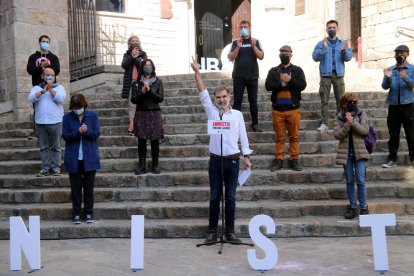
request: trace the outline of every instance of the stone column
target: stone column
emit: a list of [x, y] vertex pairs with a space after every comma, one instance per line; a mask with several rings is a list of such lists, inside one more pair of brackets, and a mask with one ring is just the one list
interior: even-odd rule
[[[0, 122], [5, 120], [22, 121], [29, 121], [32, 107], [27, 100], [28, 93], [31, 88], [31, 76], [27, 73], [26, 68], [28, 57], [37, 50], [39, 50], [38, 38], [43, 34], [48, 35], [51, 39], [50, 50], [59, 57], [61, 70], [58, 78], [58, 82], [63, 84], [68, 94], [70, 92], [69, 71], [68, 26], [68, 9], [66, 0], [46, 0], [38, 1], [16, 0], [10, 0], [6, 1], [1, 1], [0, 8], [1, 17], [0, 22], [1, 31], [0, 52]], [[6, 112], [12, 112], [12, 116], [1, 116]]]

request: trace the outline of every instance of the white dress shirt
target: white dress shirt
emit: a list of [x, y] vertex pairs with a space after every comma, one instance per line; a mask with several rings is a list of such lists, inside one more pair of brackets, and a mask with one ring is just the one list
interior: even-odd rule
[[34, 86], [31, 90], [28, 97], [28, 101], [35, 104], [35, 124], [54, 124], [61, 123], [63, 119], [64, 112], [63, 103], [65, 99], [66, 95], [65, 89], [61, 84], [53, 88], [56, 94], [53, 98], [49, 91], [47, 91], [37, 99], [35, 95], [43, 89], [39, 86]]
[[[241, 150], [244, 155], [248, 155], [252, 153], [252, 151], [249, 147], [249, 145], [244, 119], [242, 114], [239, 110], [231, 109], [230, 111], [223, 114], [223, 120], [228, 121], [233, 121], [235, 125], [234, 132], [227, 134], [223, 134], [223, 156], [227, 156], [236, 154], [240, 152], [238, 142], [240, 139], [241, 146]], [[199, 93], [200, 99], [204, 109], [207, 115], [209, 120], [220, 120], [219, 112], [217, 107], [212, 103], [210, 96], [207, 89]], [[220, 134], [212, 134], [210, 136], [209, 149], [210, 153], [221, 156], [221, 143]]]

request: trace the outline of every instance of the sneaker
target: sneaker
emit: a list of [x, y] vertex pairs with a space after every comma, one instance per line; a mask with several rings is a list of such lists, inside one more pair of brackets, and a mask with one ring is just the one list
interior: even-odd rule
[[345, 216], [344, 214], [345, 219], [352, 219], [356, 217], [357, 216], [357, 212], [356, 208], [351, 208], [351, 207], [349, 204], [347, 210], [345, 213]]
[[368, 215], [369, 213], [369, 212], [368, 208], [364, 208], [366, 209], [360, 209], [360, 215]]
[[241, 240], [236, 236], [237, 235], [233, 232], [229, 233], [225, 233], [226, 240], [229, 242], [234, 243], [241, 243]]
[[384, 168], [388, 168], [395, 167], [397, 166], [397, 163], [394, 161], [391, 160], [381, 166]]
[[217, 242], [217, 234], [215, 230], [209, 230], [209, 231], [204, 243], [209, 244], [209, 243], [213, 243]]
[[93, 219], [93, 215], [91, 214], [87, 214], [86, 217], [86, 223], [92, 223], [95, 221]]
[[257, 125], [252, 125], [251, 128], [254, 132], [263, 132], [263, 130]]
[[57, 176], [61, 176], [61, 172], [60, 169], [56, 168], [54, 169], [52, 169], [52, 175]]
[[322, 123], [319, 128], [316, 129], [319, 131], [324, 131], [329, 130], [329, 128], [326, 124]]
[[73, 218], [73, 224], [81, 224], [80, 216], [79, 215], [75, 215]]
[[275, 159], [272, 161], [271, 170], [272, 172], [276, 170], [279, 170], [283, 168], [283, 160]]
[[49, 174], [50, 173], [46, 170], [43, 169], [41, 170], [40, 171], [37, 175], [37, 177], [48, 176]]
[[289, 160], [290, 164], [290, 167], [293, 169], [291, 170], [297, 171], [301, 171], [302, 169], [302, 168], [299, 163], [297, 159], [293, 160]]

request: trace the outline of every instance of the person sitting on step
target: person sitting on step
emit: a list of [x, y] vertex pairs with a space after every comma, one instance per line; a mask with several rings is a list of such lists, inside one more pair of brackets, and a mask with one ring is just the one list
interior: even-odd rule
[[338, 107], [342, 110], [338, 113], [333, 135], [339, 142], [336, 159], [336, 164], [343, 165], [346, 181], [347, 194], [349, 201], [349, 205], [345, 215], [345, 219], [353, 219], [357, 214], [357, 204], [354, 183], [356, 180], [357, 188], [357, 192], [360, 205], [360, 215], [368, 215], [368, 207], [366, 201], [366, 161], [370, 159], [370, 155], [366, 148], [363, 136], [367, 135], [369, 130], [366, 113], [362, 110], [358, 108], [358, 97], [353, 93], [345, 93], [341, 96]]

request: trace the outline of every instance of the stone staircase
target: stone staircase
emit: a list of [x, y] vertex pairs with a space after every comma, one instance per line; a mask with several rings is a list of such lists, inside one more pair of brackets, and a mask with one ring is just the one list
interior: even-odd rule
[[[36, 215], [41, 216], [41, 238], [47, 239], [118, 237], [128, 237], [130, 233], [130, 215], [145, 215], [145, 236], [149, 238], [200, 238], [205, 236], [208, 219], [209, 188], [207, 171], [208, 163], [208, 136], [206, 132], [206, 117], [201, 107], [192, 75], [164, 77], [165, 99], [162, 107], [166, 136], [160, 147], [160, 175], [147, 174], [136, 177], [133, 172], [137, 164], [137, 143], [136, 138], [125, 135], [128, 119], [125, 99], [120, 99], [121, 81], [108, 82], [96, 88], [85, 91], [92, 109], [98, 113], [101, 124], [100, 151], [102, 169], [97, 173], [95, 187], [95, 223], [74, 226], [71, 221], [70, 181], [65, 173], [60, 177], [36, 177], [40, 165], [37, 141], [26, 139], [31, 130], [31, 122], [3, 123], [0, 128], [0, 238], [5, 239], [9, 237], [8, 217]], [[257, 214], [267, 214], [275, 220], [277, 225], [276, 237], [319, 236], [354, 236], [371, 234], [369, 230], [358, 227], [358, 218], [347, 222], [343, 217], [347, 202], [343, 168], [335, 164], [335, 150], [337, 143], [330, 131], [320, 133], [315, 130], [320, 124], [320, 107], [318, 93], [304, 93], [302, 103], [300, 141], [300, 162], [305, 168], [299, 173], [288, 169], [270, 173], [269, 167], [274, 156], [274, 134], [271, 123], [271, 106], [268, 93], [261, 82], [259, 94], [259, 120], [265, 131], [261, 133], [247, 132], [253, 153], [253, 173], [247, 183], [237, 191], [236, 230], [242, 237], [247, 237], [248, 221]], [[387, 140], [385, 92], [365, 92], [359, 94], [360, 102], [378, 133], [378, 146], [367, 166], [367, 194], [370, 213], [395, 213], [397, 217], [397, 227], [388, 227], [387, 232], [391, 234], [414, 234], [414, 169], [408, 165], [407, 143], [402, 138], [399, 159], [400, 166], [383, 170], [380, 165], [387, 159]], [[231, 85], [231, 80], [216, 74], [205, 74], [206, 85], [210, 88], [220, 85]], [[243, 108], [247, 128], [251, 123], [246, 96]], [[333, 119], [335, 107], [331, 98], [330, 110]]]

